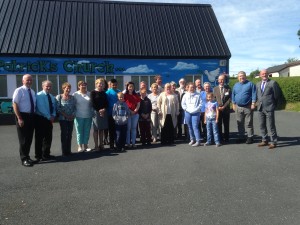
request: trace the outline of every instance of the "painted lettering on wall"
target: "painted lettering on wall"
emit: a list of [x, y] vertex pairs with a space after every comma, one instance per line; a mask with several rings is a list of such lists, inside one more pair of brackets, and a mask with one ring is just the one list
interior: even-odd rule
[[68, 60], [63, 62], [63, 68], [66, 72], [73, 73], [93, 73], [110, 74], [114, 74], [115, 72], [116, 71], [121, 72], [125, 70], [125, 68], [115, 68], [114, 64], [112, 64], [108, 61], [106, 61], [99, 63], [87, 61], [82, 61]]
[[29, 61], [25, 62], [17, 62], [16, 60], [12, 60], [8, 62], [6, 61], [0, 60], [0, 69], [8, 72], [15, 73], [21, 73], [26, 72], [30, 73], [31, 72], [40, 73], [49, 72], [49, 73], [53, 72], [57, 72], [57, 64], [50, 61], [45, 60], [41, 60], [33, 62]]
[[[86, 73], [95, 74], [113, 74], [116, 72], [122, 72], [126, 69], [122, 67], [117, 67], [113, 64], [108, 61], [98, 62], [92, 62], [83, 60], [79, 61], [73, 60], [69, 60], [63, 61], [62, 65], [57, 63], [54, 61], [45, 60], [41, 60], [21, 62], [16, 60], [12, 60], [8, 61], [0, 60], [0, 71], [3, 71], [11, 73], [33, 73], [31, 72], [38, 73], [55, 73], [62, 70], [67, 73], [80, 74], [88, 74]], [[63, 68], [59, 68], [60, 65]]]

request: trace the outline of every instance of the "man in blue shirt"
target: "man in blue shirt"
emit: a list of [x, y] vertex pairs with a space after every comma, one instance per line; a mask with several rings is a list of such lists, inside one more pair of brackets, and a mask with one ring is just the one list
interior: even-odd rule
[[53, 123], [56, 115], [56, 101], [54, 97], [50, 92], [52, 87], [52, 82], [48, 80], [42, 82], [42, 86], [43, 90], [37, 93], [36, 98], [36, 121], [35, 144], [35, 156], [37, 161], [48, 160], [54, 157], [50, 155], [50, 150], [52, 142]]
[[[238, 135], [237, 143], [243, 143], [246, 141], [247, 144], [253, 144], [253, 137], [254, 133], [253, 126], [253, 112], [255, 108], [256, 96], [256, 86], [251, 82], [246, 79], [246, 74], [243, 70], [238, 73], [238, 78], [239, 82], [234, 85], [232, 93], [232, 97], [233, 109], [236, 113], [237, 124], [238, 130]], [[245, 132], [245, 126], [247, 129], [247, 139], [244, 138]]]
[[115, 122], [112, 116], [112, 111], [114, 104], [118, 101], [118, 97], [117, 93], [121, 91], [120, 90], [116, 88], [118, 84], [116, 79], [111, 79], [111, 88], [106, 91], [108, 102], [108, 119], [109, 129], [109, 133], [110, 149], [113, 150], [114, 150], [115, 132]]

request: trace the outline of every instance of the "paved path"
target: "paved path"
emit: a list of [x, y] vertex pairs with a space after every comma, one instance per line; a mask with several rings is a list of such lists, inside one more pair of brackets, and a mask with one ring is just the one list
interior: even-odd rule
[[[213, 146], [192, 148], [185, 143], [179, 143], [174, 147], [161, 147], [157, 145], [150, 149], [129, 150], [125, 153], [113, 153], [107, 152], [100, 154], [94, 152], [75, 154], [68, 160], [60, 157], [59, 126], [55, 124], [52, 152], [58, 160], [36, 165], [31, 168], [26, 168], [21, 165], [19, 160], [15, 126], [0, 126], [0, 224], [23, 225], [54, 225], [71, 224], [140, 225], [192, 225], [196, 224], [213, 225], [252, 225], [256, 224], [267, 225], [298, 225], [300, 220], [300, 150], [299, 145], [300, 113], [280, 111], [276, 114], [278, 133], [280, 137], [279, 147], [274, 150], [269, 150], [265, 148], [258, 148], [259, 137], [255, 138], [257, 143], [251, 145], [230, 143], [219, 148]], [[231, 116], [232, 139], [236, 130], [234, 114]], [[259, 133], [257, 117], [255, 113], [255, 134]], [[75, 151], [76, 145], [74, 137], [73, 145]]]

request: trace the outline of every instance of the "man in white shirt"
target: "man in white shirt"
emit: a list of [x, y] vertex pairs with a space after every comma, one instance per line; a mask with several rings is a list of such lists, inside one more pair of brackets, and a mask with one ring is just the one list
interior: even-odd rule
[[35, 125], [35, 117], [34, 112], [35, 114], [36, 99], [35, 92], [31, 89], [32, 81], [32, 76], [29, 74], [25, 74], [22, 79], [23, 86], [20, 87], [15, 90], [12, 99], [13, 108], [16, 116], [16, 124], [19, 142], [19, 149], [21, 161], [23, 166], [28, 167], [32, 167], [34, 162], [29, 156], [31, 145], [33, 138], [34, 129]]

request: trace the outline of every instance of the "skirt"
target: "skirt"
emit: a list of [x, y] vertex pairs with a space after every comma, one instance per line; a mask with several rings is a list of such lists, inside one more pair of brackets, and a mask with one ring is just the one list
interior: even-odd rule
[[108, 119], [107, 112], [105, 112], [103, 117], [100, 116], [99, 112], [95, 111], [94, 110], [93, 122], [93, 126], [94, 130], [103, 130], [108, 129]]

